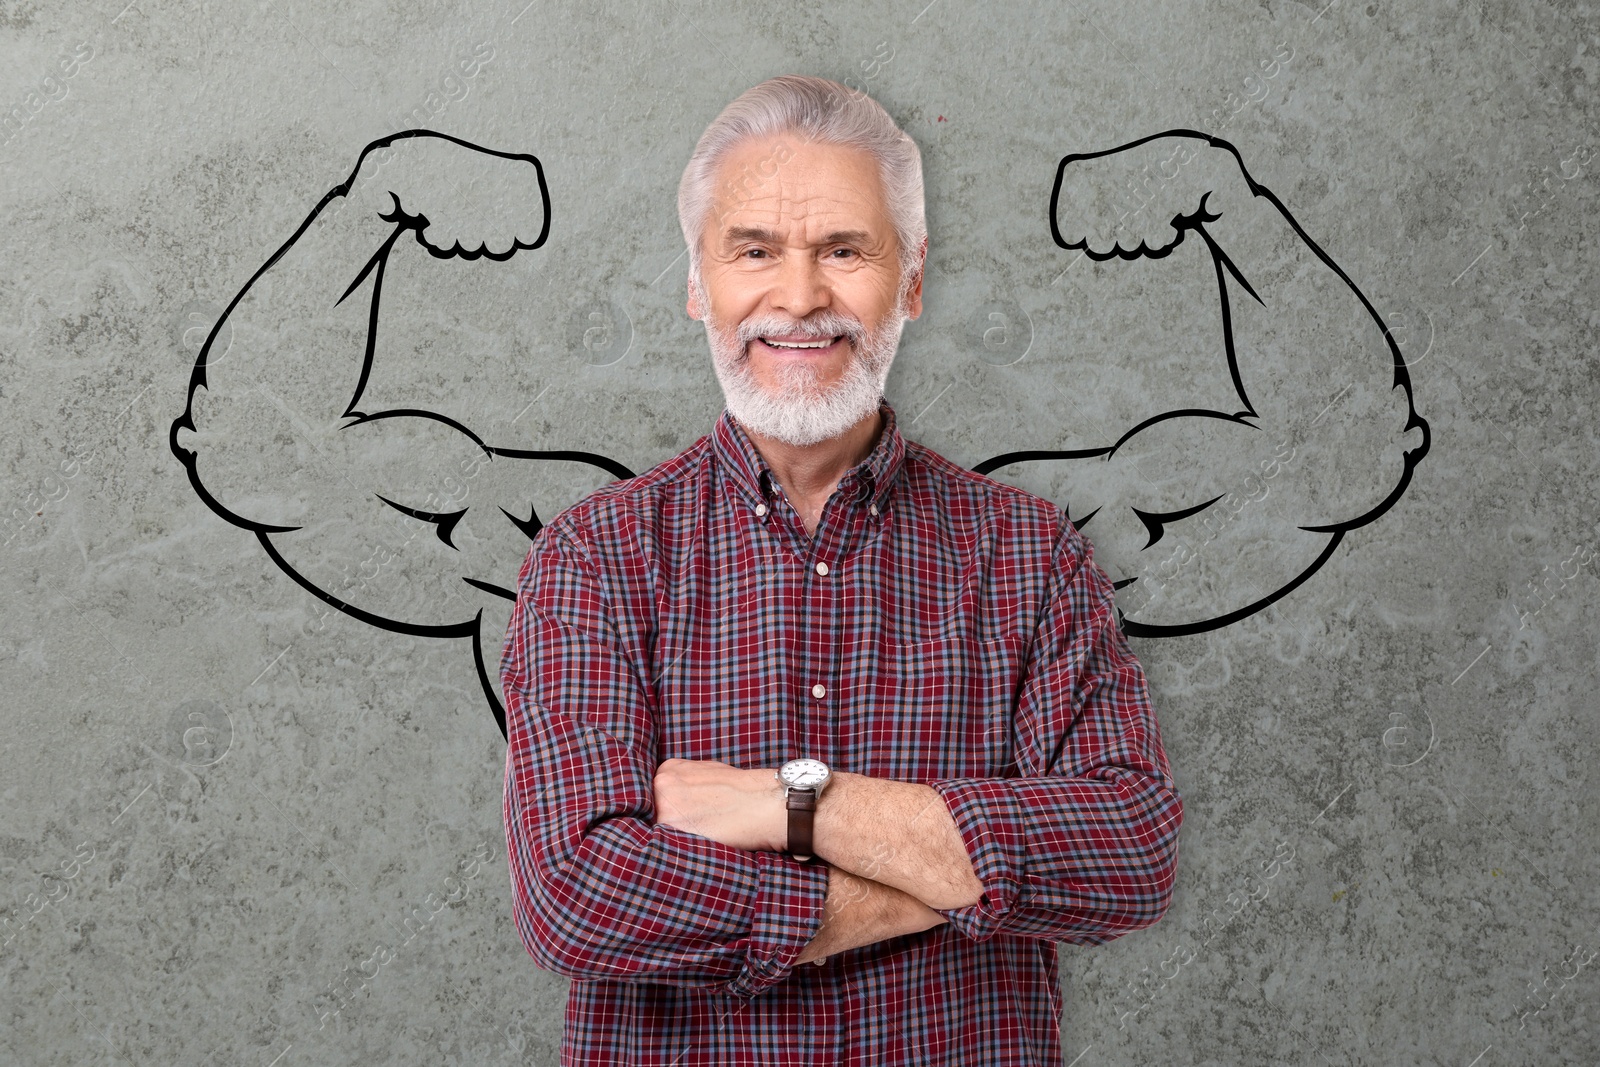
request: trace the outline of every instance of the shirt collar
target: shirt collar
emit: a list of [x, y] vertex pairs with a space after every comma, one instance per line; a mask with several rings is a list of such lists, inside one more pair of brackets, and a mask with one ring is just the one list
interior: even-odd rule
[[[865, 508], [875, 508], [874, 515], [881, 517], [906, 454], [906, 443], [899, 431], [894, 410], [887, 400], [880, 398], [879, 410], [883, 417], [883, 425], [878, 439], [870, 454], [843, 475], [839, 484], [853, 503]], [[725, 408], [716, 422], [712, 436], [714, 454], [754, 504], [770, 504], [774, 494], [774, 479], [771, 469], [741, 424]]]

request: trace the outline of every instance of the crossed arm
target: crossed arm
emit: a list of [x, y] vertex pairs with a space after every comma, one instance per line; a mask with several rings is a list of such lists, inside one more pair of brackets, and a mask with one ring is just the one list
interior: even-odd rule
[[[957, 825], [939, 793], [930, 786], [835, 770], [814, 817], [813, 847], [829, 872], [821, 925], [794, 962], [801, 965], [844, 950], [943, 924], [948, 921], [936, 908], [958, 908], [976, 904], [984, 891]], [[742, 770], [721, 762], [669, 759], [660, 764], [654, 780], [657, 821], [734, 847], [782, 852], [786, 845], [787, 819], [781, 787], [770, 769]]]
[[1092, 549], [1063, 519], [1045, 603], [1013, 717], [1017, 777], [947, 779], [920, 784], [841, 773], [819, 802], [813, 847], [820, 862], [797, 862], [781, 852], [787, 833], [773, 768], [741, 769], [712, 761], [654, 760], [655, 727], [637, 662], [625, 654], [616, 601], [634, 594], [607, 582], [576, 519], [546, 526], [524, 563], [502, 660], [510, 729], [505, 810], [517, 926], [537, 964], [571, 978], [659, 982], [752, 997], [784, 978], [797, 963], [948, 922], [974, 942], [1001, 934], [1096, 945], [1158, 921], [1170, 901], [1182, 808], [1162, 750], [1143, 674], [1115, 620], [1110, 580], [1092, 561]]

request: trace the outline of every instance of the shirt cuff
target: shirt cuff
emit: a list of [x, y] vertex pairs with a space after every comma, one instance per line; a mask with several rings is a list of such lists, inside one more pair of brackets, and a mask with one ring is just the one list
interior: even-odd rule
[[763, 850], [752, 853], [756, 859], [757, 884], [745, 965], [725, 987], [729, 995], [752, 998], [788, 976], [797, 958], [821, 928], [829, 878], [827, 865], [818, 859], [802, 863], [778, 852]]
[[1026, 874], [1026, 834], [1019, 801], [1006, 780], [987, 778], [943, 779], [928, 783], [944, 800], [956, 824], [984, 891], [976, 904], [950, 909], [935, 909], [955, 927], [973, 941], [983, 942], [998, 933], [1017, 902]]

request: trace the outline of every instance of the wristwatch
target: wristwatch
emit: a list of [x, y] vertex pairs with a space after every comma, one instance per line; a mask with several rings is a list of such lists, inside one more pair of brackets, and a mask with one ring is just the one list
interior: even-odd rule
[[785, 806], [788, 813], [788, 853], [796, 860], [804, 861], [812, 858], [814, 816], [818, 800], [831, 779], [831, 772], [826, 764], [816, 759], [802, 758], [788, 761], [774, 775], [784, 787]]

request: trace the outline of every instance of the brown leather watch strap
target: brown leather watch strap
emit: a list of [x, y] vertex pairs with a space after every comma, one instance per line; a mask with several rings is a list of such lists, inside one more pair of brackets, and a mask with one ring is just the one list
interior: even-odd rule
[[816, 789], [792, 789], [787, 792], [786, 805], [788, 813], [788, 851], [793, 859], [808, 860], [812, 857], [814, 817], [817, 803]]

